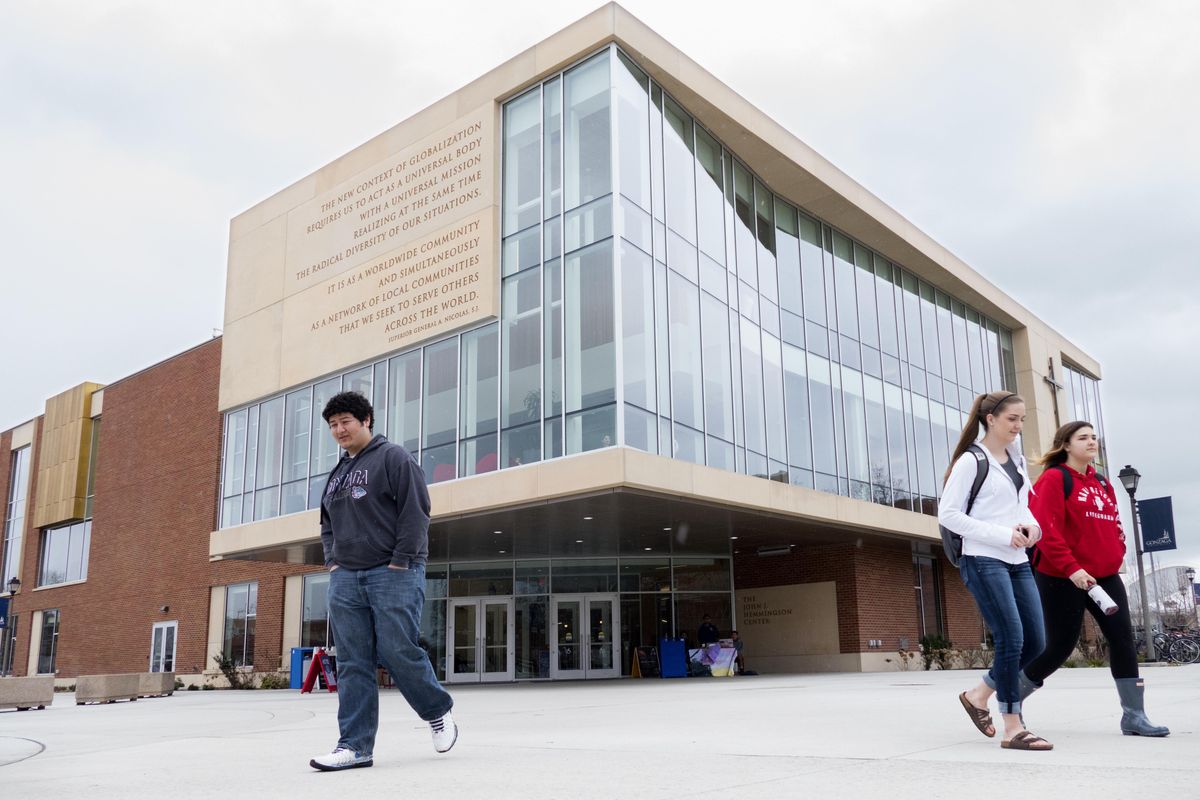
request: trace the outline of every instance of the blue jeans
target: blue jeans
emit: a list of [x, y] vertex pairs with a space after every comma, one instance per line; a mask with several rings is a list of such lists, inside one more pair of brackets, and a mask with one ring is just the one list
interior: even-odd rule
[[437, 680], [425, 651], [418, 645], [425, 590], [425, 566], [414, 562], [407, 570], [391, 569], [386, 565], [358, 571], [339, 567], [331, 572], [328, 599], [337, 651], [339, 745], [363, 755], [372, 755], [378, 724], [378, 697], [377, 664], [384, 666], [409, 704], [422, 720], [437, 720], [451, 710], [454, 701]]
[[996, 689], [1001, 714], [1021, 714], [1019, 672], [1043, 651], [1045, 644], [1045, 632], [1039, 595], [1029, 563], [1010, 564], [997, 559], [979, 556], [964, 556], [960, 563], [960, 572], [964, 583], [972, 594], [983, 617], [994, 638], [995, 658], [985, 681]]

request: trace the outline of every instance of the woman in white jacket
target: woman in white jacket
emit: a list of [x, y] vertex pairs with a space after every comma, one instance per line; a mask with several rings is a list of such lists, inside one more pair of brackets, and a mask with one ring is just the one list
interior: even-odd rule
[[[1031, 483], [1016, 441], [1022, 430], [1026, 407], [1020, 396], [1004, 391], [977, 396], [956, 448], [939, 505], [939, 523], [963, 538], [963, 550], [959, 564], [962, 580], [974, 597], [995, 642], [995, 658], [991, 669], [981, 683], [958, 697], [977, 729], [990, 738], [997, 732], [987, 709], [992, 693], [996, 694], [1005, 729], [1001, 747], [1034, 751], [1050, 750], [1054, 745], [1024, 729], [1020, 706], [1025, 692], [1020, 680], [1021, 670], [1044, 649], [1045, 638], [1040, 600], [1025, 550], [1040, 539], [1041, 531], [1027, 504]], [[977, 446], [988, 464], [987, 476], [970, 510], [966, 512], [970, 492], [977, 473]]]

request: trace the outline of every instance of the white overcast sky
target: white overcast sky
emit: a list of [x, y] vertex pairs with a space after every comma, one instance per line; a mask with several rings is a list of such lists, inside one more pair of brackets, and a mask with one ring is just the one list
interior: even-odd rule
[[[1141, 469], [1140, 497], [1172, 495], [1181, 549], [1161, 562], [1200, 564], [1200, 467], [1190, 455], [1194, 405], [1200, 402], [1200, 101], [1200, 5], [1191, 2], [1084, 0], [997, 3], [956, 0], [658, 2], [627, 1], [624, 7], [1099, 360], [1110, 460]], [[108, 383], [211, 337], [221, 325], [229, 218], [435, 101], [599, 6], [597, 0], [390, 3], [361, 0], [210, 0], [204, 3], [0, 0], [0, 337], [0, 431], [43, 413], [45, 398], [86, 380]]]

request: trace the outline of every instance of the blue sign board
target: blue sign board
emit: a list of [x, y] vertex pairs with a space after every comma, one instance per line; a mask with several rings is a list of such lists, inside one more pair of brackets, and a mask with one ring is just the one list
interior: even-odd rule
[[3, 629], [7, 627], [8, 616], [9, 598], [7, 597], [0, 597], [0, 629]]
[[1141, 526], [1144, 552], [1156, 552], [1176, 549], [1176, 537], [1173, 519], [1172, 502], [1171, 496], [1137, 501], [1138, 511]]

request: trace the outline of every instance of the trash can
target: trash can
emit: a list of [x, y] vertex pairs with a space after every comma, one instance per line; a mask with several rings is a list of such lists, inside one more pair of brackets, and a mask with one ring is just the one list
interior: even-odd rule
[[311, 647], [292, 647], [290, 653], [290, 688], [295, 689], [301, 688], [311, 662], [315, 648]]

